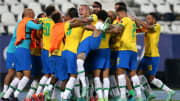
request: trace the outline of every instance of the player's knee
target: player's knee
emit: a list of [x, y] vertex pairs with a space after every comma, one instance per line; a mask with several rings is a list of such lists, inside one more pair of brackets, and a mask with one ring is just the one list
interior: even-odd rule
[[138, 70], [137, 73], [137, 75], [143, 75], [143, 71], [142, 70]]
[[82, 53], [81, 53], [76, 57], [79, 59], [85, 60], [86, 58], [86, 56], [84, 52]]
[[130, 76], [132, 77], [136, 75], [136, 71], [135, 70], [131, 70], [129, 73]]
[[126, 70], [122, 68], [118, 68], [117, 71], [117, 75], [124, 74], [126, 73]]
[[150, 81], [148, 82], [152, 82], [154, 80], [155, 76], [149, 76], [148, 80]]
[[94, 77], [100, 77], [101, 70], [99, 69], [97, 69], [93, 71]]

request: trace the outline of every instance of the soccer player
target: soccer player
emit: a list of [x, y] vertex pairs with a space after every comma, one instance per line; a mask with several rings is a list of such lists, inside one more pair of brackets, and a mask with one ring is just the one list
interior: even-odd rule
[[9, 83], [12, 81], [10, 81], [14, 75], [15, 73], [15, 58], [14, 53], [16, 48], [15, 44], [16, 38], [16, 32], [18, 24], [20, 21], [21, 20], [19, 20], [16, 25], [13, 35], [10, 41], [7, 49], [7, 54], [6, 52], [7, 56], [6, 63], [6, 67], [8, 68], [8, 72], [5, 78], [4, 82], [4, 86], [3, 90], [0, 95], [0, 100], [4, 95], [5, 93], [8, 89]]
[[[66, 85], [65, 90], [63, 93], [63, 100], [67, 100], [71, 91], [72, 90], [75, 83], [79, 81], [79, 79], [76, 80], [77, 74], [77, 50], [79, 46], [84, 29], [83, 26], [87, 23], [81, 23], [77, 21], [75, 21], [72, 19], [78, 18], [78, 12], [76, 8], [70, 8], [67, 13], [67, 17], [70, 19], [65, 23], [65, 33], [66, 39], [64, 48], [62, 54], [62, 55], [64, 59], [66, 69], [67, 67], [67, 72], [70, 76], [70, 77]], [[78, 101], [80, 101], [81, 97], [80, 93], [81, 92], [77, 91], [81, 89], [78, 87], [76, 87], [78, 85], [75, 85], [75, 88], [74, 90], [76, 91], [75, 95], [76, 95]]]
[[[109, 43], [110, 37], [110, 33], [104, 33], [104, 35], [101, 40], [99, 48], [92, 51], [91, 54], [91, 61], [93, 61], [89, 64], [91, 64], [89, 68], [92, 68], [94, 76], [94, 82], [96, 90], [97, 98], [98, 96], [98, 101], [108, 101], [109, 92], [110, 84], [109, 78], [110, 62], [110, 52]], [[98, 21], [104, 23], [104, 22], [108, 16], [107, 12], [103, 10], [101, 10], [97, 13], [98, 19]], [[100, 78], [101, 70], [102, 72], [103, 80], [103, 84], [101, 83]], [[102, 31], [96, 30], [100, 32]]]
[[118, 13], [116, 14], [120, 17], [121, 21], [120, 24], [114, 27], [114, 29], [112, 25], [111, 27], [109, 31], [109, 32], [118, 33], [119, 36], [120, 34], [119, 46], [117, 47], [118, 49], [117, 67], [117, 71], [119, 87], [120, 87], [121, 99], [122, 101], [126, 101], [127, 100], [126, 95], [126, 71], [129, 70], [129, 76], [130, 76], [134, 87], [136, 92], [136, 99], [137, 101], [141, 101], [143, 100], [142, 97], [141, 92], [139, 79], [137, 75], [136, 74], [137, 56], [136, 38], [136, 25], [134, 21], [127, 17], [127, 9], [123, 7], [119, 7], [116, 12]]
[[[44, 91], [45, 91], [52, 78], [49, 76], [53, 76], [54, 75], [49, 75], [53, 73], [53, 71], [51, 71], [51, 68], [49, 62], [50, 62], [49, 59], [49, 55], [50, 39], [50, 32], [55, 23], [54, 22], [51, 18], [50, 19], [52, 13], [55, 11], [55, 7], [51, 5], [47, 7], [45, 11], [47, 16], [48, 17], [42, 18], [41, 19], [40, 17], [39, 22], [42, 23], [43, 27], [43, 33], [42, 37], [43, 47], [41, 54], [41, 58], [43, 69], [43, 74], [44, 74], [39, 83], [39, 85], [37, 89], [36, 94], [35, 93], [32, 97], [35, 99], [39, 98], [36, 96], [40, 95], [38, 96], [41, 97], [43, 96], [43, 93], [41, 93], [42, 90], [44, 86], [45, 86]], [[46, 84], [46, 87], [45, 85]]]
[[92, 8], [92, 13], [95, 14], [97, 14], [101, 9], [102, 11], [102, 7], [101, 3], [100, 3], [96, 1], [95, 2], [94, 1], [92, 5], [91, 5], [93, 9]]
[[[55, 23], [56, 24], [52, 27], [51, 32], [50, 38], [51, 36], [50, 43], [50, 50], [49, 48], [50, 59], [51, 69], [54, 69], [51, 71], [54, 71], [54, 76], [50, 82], [49, 86], [47, 88], [44, 92], [45, 96], [46, 96], [46, 100], [53, 100], [53, 101], [56, 100], [54, 94], [53, 96], [53, 93], [51, 97], [51, 92], [53, 88], [55, 85], [56, 84], [60, 89], [61, 83], [58, 81], [63, 81], [68, 79], [69, 77], [69, 75], [65, 72], [67, 71], [64, 66], [64, 61], [62, 56], [62, 52], [64, 47], [64, 34], [65, 32], [64, 27], [65, 23], [64, 23], [60, 12], [58, 11], [56, 11], [52, 13], [51, 17]], [[52, 99], [51, 98], [52, 96]]]
[[[119, 98], [120, 98], [120, 94], [119, 89], [116, 78], [116, 69], [117, 71], [116, 64], [118, 50], [117, 52], [116, 47], [116, 42], [117, 38], [120, 38], [118, 37], [117, 37], [115, 33], [111, 33], [111, 38], [109, 44], [110, 42], [111, 56], [111, 63], [110, 74], [109, 78], [111, 83], [110, 82], [111, 93], [109, 94], [113, 94], [111, 96], [112, 101], [113, 99], [115, 100]], [[114, 25], [118, 24], [119, 23], [118, 20], [115, 19], [117, 18], [115, 12], [111, 11], [108, 11], [108, 15], [111, 19], [111, 23]]]
[[[33, 30], [31, 34], [34, 34], [35, 35], [35, 39], [32, 41], [35, 41], [36, 45], [36, 47], [32, 47], [31, 49], [31, 53], [32, 69], [31, 74], [33, 78], [33, 80], [31, 84], [31, 86], [27, 94], [25, 99], [23, 100], [27, 101], [32, 100], [31, 98], [33, 94], [34, 94], [37, 89], [38, 83], [40, 79], [42, 72], [41, 74], [42, 68], [41, 59], [40, 55], [41, 57], [41, 51], [42, 47], [41, 46], [41, 42], [42, 30]], [[40, 13], [42, 14], [39, 14], [37, 18], [39, 18], [46, 17], [45, 13]], [[39, 19], [37, 19], [33, 22], [37, 23], [37, 20]]]
[[[23, 13], [24, 14], [24, 18], [19, 22], [16, 33], [16, 41], [15, 43], [16, 47], [15, 54], [16, 76], [11, 83], [9, 88], [7, 92], [5, 94], [3, 98], [7, 100], [13, 91], [13, 89], [16, 89], [16, 91], [14, 93], [14, 99], [15, 101], [18, 100], [18, 96], [23, 89], [25, 87], [29, 80], [31, 75], [31, 58], [30, 49], [31, 39], [33, 39], [33, 35], [31, 35], [31, 30], [34, 29], [39, 30], [43, 27], [42, 26], [41, 24], [36, 24], [32, 21], [34, 17], [34, 11], [31, 9], [25, 9]], [[17, 89], [16, 88], [17, 85]]]
[[159, 49], [158, 51], [158, 46], [160, 35], [161, 28], [160, 24], [156, 23], [157, 19], [157, 15], [155, 13], [151, 13], [147, 15], [146, 19], [146, 23], [136, 18], [133, 18], [136, 22], [141, 28], [144, 33], [145, 31], [144, 39], [145, 47], [145, 51], [143, 59], [142, 59], [138, 68], [138, 72], [137, 72], [142, 85], [143, 85], [145, 94], [147, 99], [147, 101], [154, 99], [156, 96], [153, 94], [149, 84], [145, 76], [144, 75], [145, 71], [148, 70], [148, 79], [150, 83], [159, 88], [160, 88], [168, 93], [168, 97], [167, 97], [166, 101], [170, 101], [171, 100], [173, 95], [175, 95], [175, 91], [166, 86], [162, 81], [155, 77], [157, 71], [158, 65], [160, 58]]

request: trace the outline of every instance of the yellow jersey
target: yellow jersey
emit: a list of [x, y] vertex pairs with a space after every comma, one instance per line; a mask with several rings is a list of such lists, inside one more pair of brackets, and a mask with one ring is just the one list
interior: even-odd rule
[[[111, 51], [116, 51], [116, 47], [117, 49], [116, 44], [119, 44], [117, 43], [118, 41], [117, 42], [115, 41], [120, 39], [119, 35], [112, 33], [111, 36], [111, 40], [110, 45]], [[114, 25], [118, 25], [119, 24], [118, 20], [114, 20], [112, 24]], [[113, 42], [114, 39], [115, 42]]]
[[70, 23], [67, 21], [65, 24], [65, 28], [64, 26], [65, 30], [65, 34], [66, 38], [65, 45], [63, 50], [68, 50], [76, 54], [77, 54], [77, 51], [79, 44], [80, 43], [83, 31], [84, 30], [82, 26], [70, 28]]
[[145, 32], [145, 36], [144, 40], [145, 44], [145, 51], [144, 56], [153, 57], [159, 57], [160, 56], [158, 48], [159, 39], [160, 35], [161, 28], [160, 24], [156, 24], [154, 25], [153, 26], [153, 31], [149, 32], [150, 31]]
[[122, 51], [120, 50], [127, 51], [132, 51], [137, 52], [136, 41], [136, 26], [135, 22], [131, 19], [127, 17], [123, 17], [125, 18], [122, 18], [119, 25], [123, 27], [124, 28], [120, 33], [120, 40], [117, 40], [119, 44], [118, 43], [117, 49], [118, 47], [118, 51]]
[[105, 33], [106, 36], [105, 39], [101, 39], [101, 40], [100, 44], [99, 49], [110, 48], [109, 45], [109, 43], [111, 35], [110, 33]]
[[43, 37], [42, 35], [43, 43], [43, 49], [48, 50], [49, 50], [50, 46], [50, 32], [52, 28], [55, 24], [53, 20], [51, 18], [45, 17], [46, 18], [41, 18], [40, 17], [39, 22], [43, 24]]
[[[85, 29], [83, 33], [83, 35], [81, 41], [82, 41], [93, 34], [93, 32], [94, 31], [90, 30]], [[88, 17], [93, 19], [93, 21], [91, 23], [94, 27], [98, 21], [98, 19], [97, 15], [93, 14]]]

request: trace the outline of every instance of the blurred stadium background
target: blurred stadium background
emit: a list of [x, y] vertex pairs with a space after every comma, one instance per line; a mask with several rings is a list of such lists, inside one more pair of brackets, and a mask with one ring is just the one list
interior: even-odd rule
[[[139, 18], [142, 20], [145, 20], [145, 16], [149, 13], [152, 12], [156, 12], [158, 15], [158, 21], [161, 25], [161, 34], [159, 46], [159, 50], [161, 55], [161, 58], [157, 75], [158, 79], [159, 78], [168, 85], [172, 88], [176, 89], [177, 93], [174, 99], [179, 100], [180, 100], [180, 91], [177, 89], [180, 89], [180, 0], [0, 0], [0, 89], [2, 89], [3, 81], [5, 75], [7, 71], [6, 67], [5, 66], [6, 54], [6, 50], [11, 37], [15, 27], [16, 21], [21, 18], [22, 11], [26, 8], [31, 8], [35, 11], [36, 15], [43, 12], [46, 6], [51, 4], [55, 5], [56, 9], [60, 10], [64, 15], [69, 7], [77, 7], [81, 4], [86, 4], [90, 5], [93, 1], [98, 1], [102, 3], [103, 9], [108, 10], [114, 10], [114, 4], [119, 1], [127, 3], [129, 15], [130, 14]], [[144, 38], [142, 33], [137, 35], [138, 58], [139, 61], [143, 55], [144, 45]], [[156, 99], [164, 99], [166, 95], [164, 92], [160, 91], [155, 91], [156, 94], [157, 92], [158, 98]]]

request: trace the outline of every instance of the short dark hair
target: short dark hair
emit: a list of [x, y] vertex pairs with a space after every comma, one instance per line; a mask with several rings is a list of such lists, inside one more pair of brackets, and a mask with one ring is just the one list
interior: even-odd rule
[[55, 23], [58, 23], [59, 22], [61, 18], [61, 14], [58, 12], [56, 13], [54, 13], [51, 17]]
[[97, 13], [98, 19], [104, 20], [102, 21], [105, 21], [108, 16], [108, 14], [105, 10], [101, 10]]
[[49, 5], [45, 10], [47, 16], [49, 16], [55, 11], [55, 7], [53, 5]]
[[67, 16], [72, 17], [70, 18], [78, 17], [78, 10], [75, 8], [69, 8], [67, 14]]
[[119, 7], [122, 7], [127, 8], [126, 4], [123, 2], [118, 2], [116, 3], [115, 4], [115, 5], [119, 5]]
[[116, 12], [120, 11], [124, 11], [127, 12], [127, 9], [124, 7], [119, 7], [116, 11]]
[[96, 1], [92, 3], [98, 4], [97, 5], [101, 8], [99, 9], [102, 9], [102, 6], [100, 2]]
[[158, 15], [156, 13], [152, 12], [148, 14], [151, 15], [156, 21], [158, 19]]
[[37, 17], [37, 18], [41, 18], [42, 15], [44, 15], [44, 13], [40, 13]]

